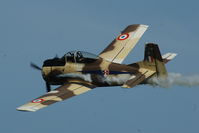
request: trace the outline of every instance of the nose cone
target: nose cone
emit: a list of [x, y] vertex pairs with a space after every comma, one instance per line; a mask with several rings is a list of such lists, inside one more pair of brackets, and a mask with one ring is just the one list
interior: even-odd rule
[[47, 59], [49, 60], [45, 60], [43, 63], [42, 70], [42, 75], [44, 80], [49, 80], [47, 79], [51, 72], [51, 68], [53, 63], [53, 60], [52, 59]]

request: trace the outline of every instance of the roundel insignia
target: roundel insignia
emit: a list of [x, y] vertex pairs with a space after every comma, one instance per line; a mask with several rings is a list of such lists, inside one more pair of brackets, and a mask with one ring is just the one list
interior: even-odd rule
[[123, 34], [120, 34], [122, 35], [118, 36], [117, 40], [124, 40], [128, 38], [129, 36], [129, 34], [127, 33]]
[[104, 70], [103, 73], [104, 76], [108, 76], [110, 74], [109, 70]]
[[40, 103], [46, 100], [42, 99], [36, 99], [31, 102], [33, 103]]

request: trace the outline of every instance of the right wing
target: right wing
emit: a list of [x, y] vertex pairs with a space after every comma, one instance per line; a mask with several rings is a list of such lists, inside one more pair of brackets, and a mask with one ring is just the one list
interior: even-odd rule
[[21, 106], [17, 108], [17, 110], [22, 111], [36, 111], [40, 109], [48, 106], [56, 102], [62, 101], [69, 98], [86, 92], [92, 89], [91, 87], [87, 87], [86, 85], [82, 85], [74, 83], [71, 83], [63, 85], [56, 89], [52, 91], [51, 91], [44, 95], [31, 101], [28, 103]]
[[122, 63], [122, 62], [126, 57], [129, 53], [134, 47], [139, 40], [147, 29], [148, 27], [147, 25], [143, 25], [137, 24], [135, 25], [130, 25], [124, 29], [120, 35], [115, 39], [112, 42], [107, 48], [105, 48], [103, 52], [101, 52], [99, 56], [111, 62], [118, 63]]

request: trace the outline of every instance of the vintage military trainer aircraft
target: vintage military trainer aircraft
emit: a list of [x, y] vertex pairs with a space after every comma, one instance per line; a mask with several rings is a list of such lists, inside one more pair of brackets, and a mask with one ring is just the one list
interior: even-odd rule
[[[31, 64], [32, 67], [36, 69], [41, 70], [43, 77], [46, 83], [47, 92], [48, 93], [44, 95], [33, 100], [28, 103], [17, 108], [17, 110], [24, 111], [36, 111], [49, 105], [89, 91], [96, 87], [121, 86], [125, 88], [131, 88], [137, 85], [142, 84], [148, 84], [148, 80], [153, 77], [163, 78], [167, 78], [167, 72], [165, 64], [177, 55], [174, 53], [168, 53], [162, 56], [159, 50], [158, 45], [153, 43], [149, 43], [145, 45], [145, 51], [144, 60], [142, 61], [130, 64], [129, 65], [121, 64], [126, 57], [129, 53], [134, 47], [148, 27], [147, 25], [135, 24], [137, 25], [130, 25], [123, 30], [120, 35], [111, 42], [109, 46], [102, 51], [98, 56], [86, 52], [80, 51], [73, 51], [66, 54], [61, 58], [56, 57], [56, 58], [45, 60], [41, 68], [34, 64]], [[50, 89], [50, 85], [61, 85], [61, 86], [53, 90]]]

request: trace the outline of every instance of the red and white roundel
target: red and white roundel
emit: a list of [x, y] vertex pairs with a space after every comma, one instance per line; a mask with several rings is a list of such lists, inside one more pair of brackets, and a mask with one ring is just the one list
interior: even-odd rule
[[127, 33], [123, 34], [122, 34], [116, 39], [119, 40], [124, 40], [128, 38], [129, 36], [129, 34]]
[[104, 76], [108, 76], [109, 74], [109, 70], [104, 70], [103, 72]]
[[46, 100], [42, 99], [36, 99], [31, 102], [33, 103], [40, 103]]

